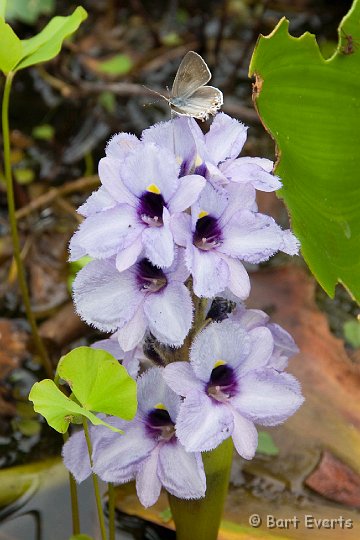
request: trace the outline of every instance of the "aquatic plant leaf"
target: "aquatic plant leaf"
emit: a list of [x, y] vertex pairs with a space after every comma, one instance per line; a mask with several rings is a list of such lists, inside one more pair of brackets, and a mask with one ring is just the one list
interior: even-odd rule
[[360, 227], [359, 212], [360, 186], [359, 182], [360, 156], [359, 148], [360, 122], [360, 0], [355, 0], [351, 9], [341, 23], [339, 30], [339, 43], [333, 56], [325, 61], [313, 36], [307, 32], [297, 39], [288, 34], [288, 20], [282, 19], [270, 35], [259, 39], [250, 64], [249, 75], [257, 77], [254, 89], [254, 101], [263, 123], [276, 141], [279, 156], [276, 171], [284, 183], [280, 193], [291, 212], [292, 226], [302, 245], [302, 253], [312, 272], [328, 294], [333, 297], [336, 283], [341, 281], [359, 302], [360, 298]]
[[266, 432], [262, 431], [258, 431], [258, 446], [256, 452], [262, 454], [271, 456], [275, 456], [279, 454], [279, 450], [277, 446], [275, 444], [270, 434]]
[[50, 426], [58, 432], [63, 433], [67, 431], [69, 424], [80, 416], [85, 416], [93, 425], [103, 425], [114, 431], [123, 433], [121, 431], [108, 424], [89, 411], [85, 409], [61, 392], [52, 380], [48, 379], [43, 380], [34, 384], [29, 395], [29, 400], [33, 402], [34, 410], [42, 415]]
[[0, 68], [5, 75], [9, 73], [22, 57], [22, 46], [21, 41], [16, 35], [12, 29], [9, 24], [6, 23], [4, 19], [0, 16]]
[[86, 410], [90, 410], [116, 416], [129, 421], [135, 416], [137, 407], [136, 382], [128, 374], [125, 368], [109, 353], [105, 351], [88, 347], [79, 347], [62, 357], [58, 366], [58, 375], [67, 382], [76, 398]]
[[40, 33], [29, 39], [21, 41], [22, 47], [22, 57], [15, 67], [15, 71], [21, 69], [43, 62], [47, 61], [53, 58], [59, 53], [64, 39], [77, 30], [81, 23], [87, 16], [87, 12], [81, 7], [77, 7], [72, 15], [65, 17], [57, 16], [52, 19]]

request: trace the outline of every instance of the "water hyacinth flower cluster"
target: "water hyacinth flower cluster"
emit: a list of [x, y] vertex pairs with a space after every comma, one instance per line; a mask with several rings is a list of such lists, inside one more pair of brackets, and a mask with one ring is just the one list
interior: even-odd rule
[[[256, 425], [271, 426], [281, 423], [296, 411], [303, 401], [298, 381], [284, 370], [297, 348], [291, 336], [259, 310], [247, 310], [243, 303], [250, 293], [250, 280], [244, 263], [260, 263], [280, 251], [294, 256], [298, 251], [298, 241], [289, 230], [282, 230], [273, 219], [259, 212], [256, 203], [256, 190], [273, 191], [281, 187], [280, 179], [271, 174], [273, 163], [267, 159], [238, 157], [246, 140], [247, 126], [220, 112], [204, 135], [194, 118], [183, 117], [158, 124], [144, 131], [140, 139], [122, 132], [111, 139], [99, 164], [100, 187], [78, 210], [85, 218], [69, 244], [71, 261], [88, 254], [93, 260], [78, 273], [73, 286], [74, 299], [78, 313], [89, 324], [112, 335], [93, 346], [106, 349], [123, 362], [131, 375], [137, 377], [139, 410], [134, 420], [129, 422], [113, 418], [106, 419], [125, 431], [123, 436], [100, 427], [91, 427], [93, 446], [93, 471], [105, 480], [120, 483], [136, 479], [137, 493], [143, 505], [148, 506], [156, 502], [162, 486], [178, 498], [195, 499], [205, 496], [206, 482], [201, 453], [215, 448], [231, 436], [237, 451], [244, 459], [252, 459], [258, 446]], [[82, 433], [75, 433], [64, 446], [64, 462], [79, 482], [91, 473], [90, 463], [84, 462], [85, 439]]]

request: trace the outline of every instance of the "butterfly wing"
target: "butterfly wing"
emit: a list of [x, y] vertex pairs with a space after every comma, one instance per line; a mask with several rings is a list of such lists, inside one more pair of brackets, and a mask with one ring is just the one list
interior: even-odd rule
[[218, 89], [211, 86], [203, 86], [192, 93], [181, 105], [170, 103], [172, 110], [179, 115], [190, 116], [202, 120], [206, 120], [210, 114], [212, 115], [216, 114], [218, 110], [223, 104], [223, 93]]
[[211, 77], [211, 73], [207, 65], [200, 55], [193, 51], [189, 51], [184, 57], [179, 66], [172, 88], [172, 97], [175, 98], [181, 97], [186, 99], [202, 86], [207, 84]]

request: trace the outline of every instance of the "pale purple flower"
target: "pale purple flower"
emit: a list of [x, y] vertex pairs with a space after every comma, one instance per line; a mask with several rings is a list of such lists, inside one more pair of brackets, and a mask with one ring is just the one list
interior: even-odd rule
[[287, 367], [289, 359], [298, 353], [299, 353], [299, 349], [291, 335], [279, 325], [270, 321], [270, 317], [263, 311], [255, 309], [246, 309], [244, 305], [238, 303], [234, 311], [229, 316], [230, 320], [239, 324], [244, 329], [248, 331], [258, 327], [265, 327], [269, 329], [272, 335], [274, 343], [274, 347], [272, 355], [268, 365], [279, 371], [283, 371]]
[[273, 167], [273, 162], [269, 159], [254, 157], [238, 157], [246, 141], [248, 127], [224, 113], [218, 113], [213, 120], [208, 132], [204, 134], [194, 118], [179, 118], [166, 122], [157, 124], [143, 132], [142, 140], [154, 142], [157, 146], [165, 148], [174, 153], [181, 166], [181, 174], [188, 174], [192, 172], [196, 174], [201, 174], [213, 183], [225, 185], [231, 182], [252, 184], [256, 189], [263, 191], [273, 191], [279, 189], [282, 185], [278, 177], [271, 174]]
[[[122, 435], [106, 430], [91, 429], [93, 445], [93, 471], [104, 481], [121, 484], [135, 479], [138, 497], [143, 505], [147, 507], [152, 505], [157, 501], [162, 485], [170, 493], [181, 499], [197, 499], [205, 496], [206, 480], [200, 453], [187, 453], [176, 437], [175, 426], [181, 399], [165, 384], [161, 368], [152, 368], [138, 379], [138, 412], [134, 420], [128, 423], [121, 420], [114, 420], [115, 425], [126, 432]], [[90, 467], [82, 452], [85, 451], [83, 433], [81, 432], [72, 436], [64, 446], [63, 455], [65, 464], [74, 475], [79, 482], [91, 473]]]
[[237, 157], [245, 144], [247, 135], [247, 126], [223, 113], [218, 113], [214, 119], [208, 131], [205, 135], [194, 121], [190, 125], [197, 148], [198, 161], [202, 161], [201, 169], [205, 172], [204, 176], [214, 182], [225, 184], [232, 182], [243, 184], [249, 183], [259, 190], [268, 192], [278, 190], [282, 185], [278, 177], [270, 174], [273, 168], [273, 162], [265, 158], [251, 157]]
[[126, 153], [121, 152], [122, 159], [115, 157], [116, 153], [113, 147], [118, 139], [122, 140], [119, 135], [109, 143], [106, 157], [101, 159], [99, 165], [99, 174], [104, 190], [97, 192], [80, 211], [88, 215], [73, 237], [70, 245], [71, 261], [86, 254], [96, 259], [105, 259], [116, 255], [116, 265], [119, 271], [125, 270], [135, 263], [143, 249], [146, 256], [155, 266], [168, 267], [173, 263], [175, 245], [170, 225], [171, 216], [185, 210], [194, 203], [205, 184], [204, 178], [198, 175], [191, 175], [179, 178], [180, 167], [175, 158], [170, 152], [151, 143], [131, 142], [130, 147]]
[[193, 285], [195, 294], [200, 297], [211, 297], [218, 294], [227, 288], [240, 299], [245, 299], [249, 295], [250, 289], [249, 277], [241, 261], [257, 263], [267, 260], [279, 250], [292, 255], [298, 253], [298, 242], [294, 235], [288, 230], [283, 231], [271, 217], [252, 211], [255, 200], [255, 190], [250, 184], [229, 185], [226, 190], [222, 188], [216, 189], [208, 182], [198, 199], [191, 209], [191, 217], [187, 214], [179, 214], [173, 218], [172, 225], [175, 241], [186, 248], [186, 263], [193, 277]]
[[191, 327], [193, 309], [190, 294], [184, 283], [189, 274], [183, 262], [182, 250], [178, 250], [172, 266], [164, 269], [153, 266], [147, 258], [141, 258], [129, 270], [118, 272], [114, 259], [92, 261], [79, 271], [73, 283], [73, 293], [75, 305], [80, 316], [88, 323], [103, 331], [110, 332], [116, 331], [120, 346], [125, 351], [131, 351], [142, 339], [147, 329], [160, 341], [171, 346], [181, 346]]
[[190, 362], [177, 362], [170, 364], [165, 368], [164, 377], [171, 388], [179, 395], [185, 398], [181, 406], [176, 425], [177, 437], [188, 451], [210, 451], [231, 435], [237, 452], [246, 459], [250, 459], [254, 456], [257, 446], [257, 432], [254, 424], [271, 426], [281, 423], [296, 411], [303, 401], [298, 381], [291, 374], [277, 372], [271, 365], [274, 343], [270, 329], [263, 327], [258, 327], [246, 332], [241, 325], [228, 320], [218, 323], [212, 323], [195, 338], [190, 353]]

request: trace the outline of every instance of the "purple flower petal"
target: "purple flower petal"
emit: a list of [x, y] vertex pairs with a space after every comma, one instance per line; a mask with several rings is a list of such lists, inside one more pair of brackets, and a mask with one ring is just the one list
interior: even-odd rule
[[112, 198], [122, 205], [124, 203], [136, 208], [137, 203], [136, 197], [124, 185], [121, 178], [121, 161], [110, 158], [102, 158], [99, 163], [98, 170], [99, 168], [99, 176], [102, 183]]
[[111, 137], [106, 146], [105, 152], [107, 156], [114, 159], [123, 160], [138, 146], [141, 144], [139, 140], [135, 135], [126, 133], [118, 133]]
[[76, 240], [86, 252], [90, 256], [96, 258], [108, 258], [116, 254], [121, 247], [123, 242], [133, 236], [138, 234], [136, 221], [136, 215], [134, 209], [127, 205], [119, 205], [117, 206], [86, 218], [80, 226], [76, 236]]
[[[252, 371], [266, 366], [272, 354], [274, 347], [274, 341], [271, 333], [269, 329], [265, 327], [258, 327], [251, 330], [247, 334], [251, 340], [250, 349], [248, 356], [241, 364], [237, 372], [239, 376], [243, 376]], [[242, 327], [233, 322], [233, 325], [240, 329]]]
[[126, 270], [135, 264], [143, 249], [141, 234], [141, 228], [139, 227], [140, 234], [137, 238], [132, 241], [134, 242], [124, 248], [117, 254], [116, 259], [116, 267], [119, 272]]
[[109, 193], [103, 185], [98, 190], [93, 192], [88, 198], [77, 210], [77, 212], [85, 217], [89, 216], [104, 210], [107, 210], [115, 206], [117, 202]]
[[282, 231], [272, 218], [261, 214], [257, 214], [244, 210], [234, 215], [224, 231], [224, 240], [221, 246], [221, 251], [233, 257], [237, 257], [241, 259], [252, 263], [256, 263], [267, 260], [271, 255], [280, 250], [294, 251], [296, 243], [292, 234], [288, 231]]
[[192, 314], [193, 308], [189, 291], [183, 284], [174, 282], [167, 285], [163, 290], [156, 294], [149, 295], [146, 299], [144, 305], [144, 312], [147, 317], [150, 331], [154, 334], [157, 339], [163, 343], [177, 347], [181, 346], [190, 329], [192, 321]]
[[170, 226], [165, 222], [169, 223], [169, 211], [164, 207], [163, 213], [164, 225], [160, 227], [148, 227], [142, 231], [142, 239], [146, 256], [154, 265], [162, 267], [168, 267], [172, 264], [174, 257], [174, 242]]
[[190, 392], [195, 390], [200, 391], [204, 389], [204, 383], [197, 379], [189, 362], [185, 361], [178, 362], [169, 363], [164, 370], [163, 377], [172, 390], [179, 395], [184, 397]]
[[249, 420], [245, 418], [234, 410], [233, 413], [233, 418], [234, 426], [232, 434], [232, 438], [234, 443], [235, 448], [239, 454], [241, 456], [245, 459], [250, 460], [254, 457], [257, 448], [258, 442], [258, 436], [257, 431], [253, 423]]
[[152, 184], [156, 185], [160, 191], [165, 201], [169, 201], [179, 186], [178, 172], [179, 174], [179, 166], [173, 156], [167, 151], [158, 147], [151, 143], [142, 145], [127, 157], [121, 170], [121, 177], [125, 185], [136, 197], [140, 197], [147, 189]]
[[176, 433], [179, 440], [188, 452], [199, 452], [212, 450], [232, 434], [233, 426], [233, 415], [230, 409], [226, 405], [215, 402], [204, 393], [194, 391], [187, 396], [181, 406], [176, 425]]
[[80, 483], [86, 479], [92, 473], [85, 436], [83, 430], [73, 434], [63, 446], [62, 453], [63, 460], [66, 467], [72, 474], [77, 482]]
[[108, 352], [117, 359], [121, 361], [124, 357], [124, 350], [120, 346], [115, 333], [109, 338], [105, 339], [94, 342], [91, 346], [92, 348], [97, 349], [104, 350]]
[[191, 215], [183, 213], [177, 213], [179, 214], [172, 215], [170, 224], [174, 239], [175, 242], [180, 246], [184, 247], [190, 242], [192, 238], [191, 223]]
[[169, 202], [169, 208], [172, 213], [180, 212], [184, 211], [188, 208], [195, 203], [198, 198], [200, 193], [206, 184], [206, 180], [202, 176], [196, 175], [190, 175], [182, 178], [181, 180], [179, 189], [177, 191], [172, 197]]
[[304, 399], [300, 393], [299, 385], [296, 379], [288, 374], [280, 373], [270, 369], [266, 369], [255, 373], [249, 373], [241, 379], [240, 383], [241, 387], [238, 396], [231, 400], [233, 406], [239, 413], [244, 415], [249, 419], [258, 424], [269, 426], [281, 423], [294, 413], [300, 406], [303, 403]]
[[119, 343], [123, 350], [127, 352], [132, 350], [140, 343], [144, 336], [147, 328], [147, 322], [146, 318], [144, 314], [143, 306], [141, 303], [137, 310], [133, 316], [126, 325], [117, 331], [117, 335]]
[[158, 444], [158, 447], [154, 449], [146, 460], [142, 462], [136, 476], [136, 486], [137, 494], [141, 503], [145, 507], [153, 506], [157, 500], [160, 494], [161, 488], [161, 483], [157, 473], [158, 465], [159, 451], [160, 449]]
[[166, 149], [175, 155], [177, 160], [181, 165], [180, 172], [180, 176], [183, 176], [189, 172], [195, 158], [196, 152], [196, 148], [192, 134], [189, 125], [189, 119], [184, 117], [182, 118], [177, 118], [168, 122], [159, 123], [143, 131], [142, 138], [143, 142], [147, 143], [152, 142], [158, 146]]
[[168, 492], [181, 499], [196, 499], [204, 497], [206, 489], [206, 479], [203, 465], [200, 453], [187, 453], [184, 448], [177, 440], [173, 442], [175, 443], [162, 445], [159, 452], [158, 475], [162, 484]]
[[125, 325], [133, 316], [143, 299], [143, 295], [138, 291], [132, 275], [128, 272], [119, 273], [112, 261], [107, 260], [105, 261], [92, 261], [79, 271], [73, 283], [73, 290], [74, 300], [78, 313], [88, 324], [92, 324], [104, 331], [113, 331]]
[[281, 188], [282, 184], [278, 177], [271, 174], [258, 165], [256, 158], [245, 157], [237, 159], [230, 163], [226, 163], [222, 166], [219, 166], [229, 181], [240, 183], [251, 183], [256, 189], [267, 192], [271, 192]]
[[190, 362], [196, 377], [206, 383], [210, 380], [211, 373], [217, 362], [221, 361], [238, 371], [246, 360], [250, 352], [251, 343], [249, 335], [238, 325], [229, 320], [226, 320], [220, 323], [213, 323], [207, 326], [201, 333], [197, 335], [193, 342], [190, 353]]
[[212, 159], [213, 163], [217, 164], [228, 159], [235, 159], [239, 154], [242, 149], [247, 137], [247, 127], [243, 124], [223, 113], [218, 113], [211, 124], [209, 132], [205, 135], [205, 139], [207, 150]]
[[156, 405], [160, 403], [164, 405], [174, 423], [178, 414], [181, 400], [179, 396], [172, 391], [167, 384], [163, 376], [164, 370], [163, 368], [151, 368], [144, 373], [137, 381], [138, 387], [138, 391], [139, 413], [145, 416], [148, 412], [156, 407]]
[[136, 473], [140, 462], [149, 456], [157, 444], [153, 439], [145, 436], [143, 424], [134, 420], [127, 427], [123, 427], [124, 431], [123, 435], [106, 430], [109, 432], [103, 435], [94, 446], [93, 457], [93, 470], [101, 479], [107, 482], [123, 483], [135, 478]]
[[229, 269], [227, 263], [214, 251], [203, 251], [191, 245], [187, 249], [187, 254], [189, 257], [189, 265], [193, 278], [193, 286], [195, 294], [199, 297], [205, 297], [210, 298], [220, 293], [227, 285], [229, 278]]
[[81, 237], [79, 237], [79, 231], [76, 231], [73, 235], [70, 241], [69, 246], [69, 261], [75, 261], [87, 255], [86, 251], [82, 246], [80, 243]]
[[228, 289], [239, 299], [244, 300], [249, 297], [250, 291], [250, 281], [249, 276], [241, 262], [237, 260], [219, 253], [219, 254], [226, 263], [229, 270], [229, 275], [227, 285]]

